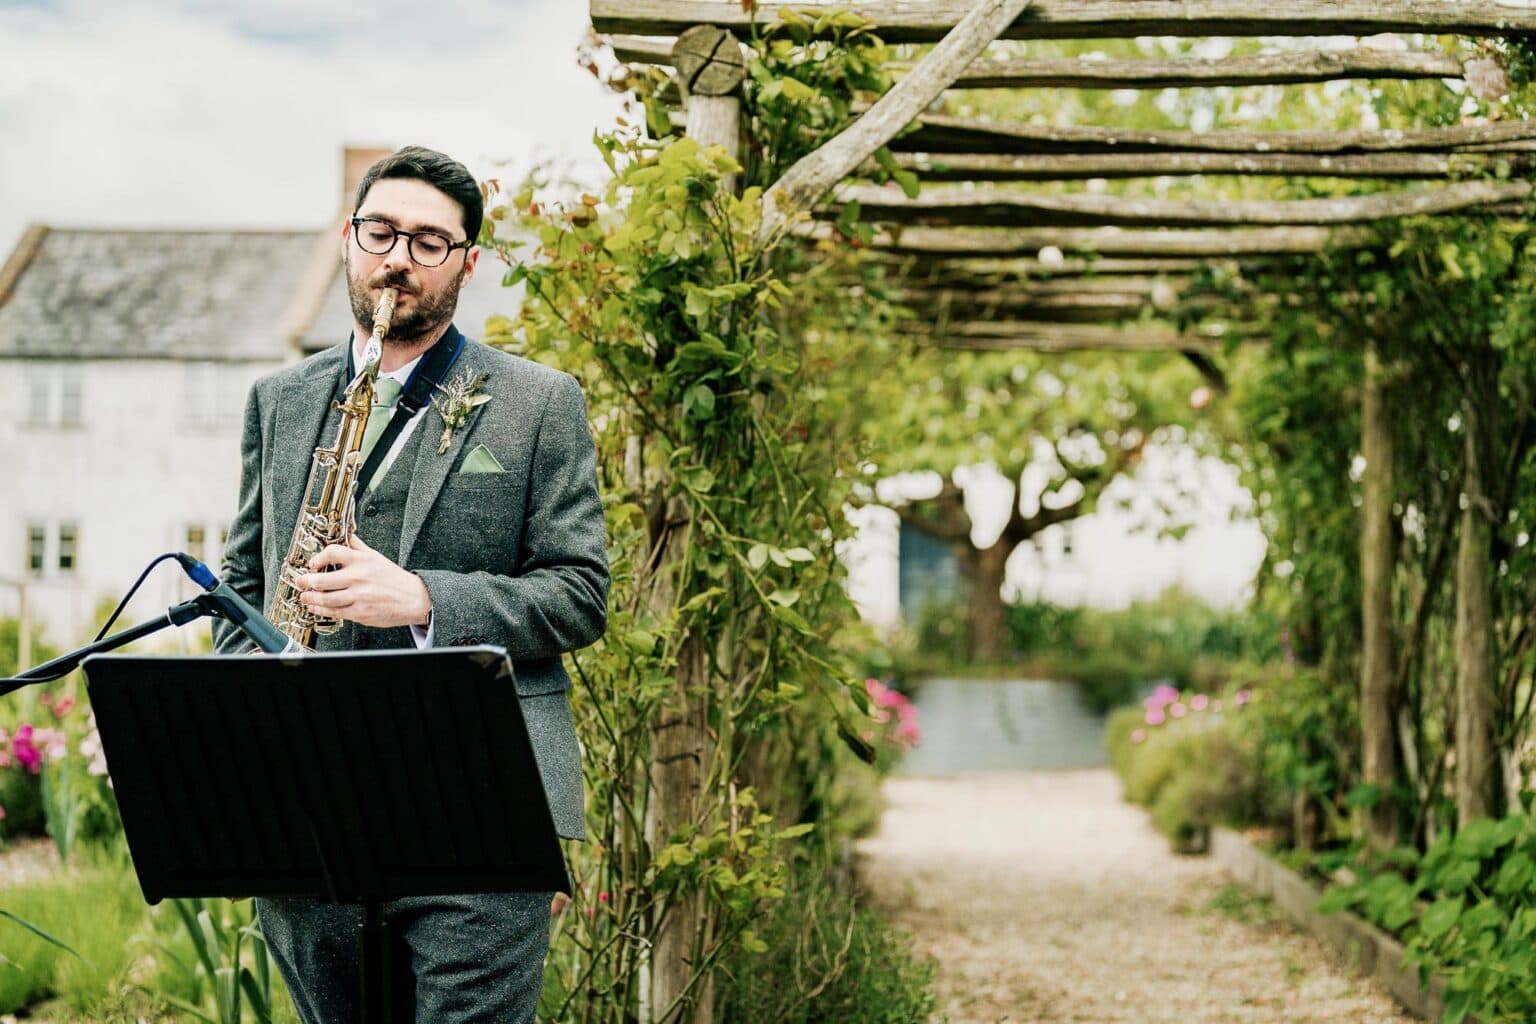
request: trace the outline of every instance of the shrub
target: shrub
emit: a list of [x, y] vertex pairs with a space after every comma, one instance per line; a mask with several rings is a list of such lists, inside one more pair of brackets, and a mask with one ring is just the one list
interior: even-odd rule
[[1536, 818], [1517, 812], [1499, 820], [1478, 819], [1455, 833], [1443, 833], [1421, 856], [1414, 848], [1396, 848], [1372, 872], [1364, 865], [1356, 883], [1330, 888], [1318, 905], [1325, 913], [1351, 906], [1378, 925], [1403, 937], [1406, 947], [1405, 961], [1425, 975], [1433, 972], [1445, 977], [1446, 1021], [1456, 1024], [1469, 1015], [1487, 1023], [1536, 1020]]
[[1261, 716], [1248, 706], [1255, 701], [1252, 690], [1243, 689], [1218, 698], [1163, 685], [1147, 698], [1142, 707], [1123, 709], [1112, 715], [1105, 731], [1111, 764], [1122, 783], [1125, 799], [1149, 809], [1154, 826], [1181, 849], [1201, 849], [1210, 827], [1221, 822], [1237, 826], [1272, 823], [1282, 813], [1286, 802], [1265, 777], [1261, 743], [1253, 723]]
[[852, 894], [807, 865], [800, 865], [788, 893], [757, 930], [767, 948], [754, 954], [738, 945], [723, 964], [718, 983], [717, 1018], [726, 1021], [750, 1021], [754, 1024], [908, 1024], [928, 1020], [936, 1001], [930, 988], [935, 967], [913, 958], [911, 938], [868, 909], [857, 907]]

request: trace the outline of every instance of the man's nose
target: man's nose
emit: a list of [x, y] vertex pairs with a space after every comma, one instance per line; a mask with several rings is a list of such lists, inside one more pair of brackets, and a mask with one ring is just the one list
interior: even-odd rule
[[395, 240], [389, 251], [382, 256], [382, 263], [384, 267], [391, 269], [409, 269], [412, 263], [409, 253], [409, 238], [403, 234], [396, 236]]

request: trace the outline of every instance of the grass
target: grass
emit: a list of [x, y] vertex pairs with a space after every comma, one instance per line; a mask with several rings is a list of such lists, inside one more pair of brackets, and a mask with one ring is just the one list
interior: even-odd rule
[[0, 951], [14, 966], [0, 966], [0, 1012], [12, 1012], [47, 998], [55, 998], [74, 1011], [84, 1011], [101, 1002], [106, 992], [122, 987], [135, 954], [132, 937], [143, 928], [147, 914], [134, 874], [125, 865], [103, 864], [62, 869], [56, 876], [0, 887], [0, 907], [55, 937], [80, 955], [74, 956], [11, 921], [0, 921]]

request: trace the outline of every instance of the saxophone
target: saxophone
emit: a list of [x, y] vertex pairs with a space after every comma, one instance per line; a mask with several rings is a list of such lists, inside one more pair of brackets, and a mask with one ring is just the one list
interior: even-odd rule
[[274, 626], [306, 651], [313, 652], [315, 635], [330, 635], [340, 628], [343, 620], [304, 607], [296, 580], [311, 571], [308, 562], [329, 545], [345, 545], [355, 527], [354, 499], [358, 473], [362, 467], [361, 445], [372, 405], [383, 340], [390, 327], [398, 295], [397, 289], [384, 289], [373, 316], [372, 333], [364, 349], [363, 364], [337, 404], [342, 418], [334, 446], [316, 448], [300, 512], [267, 615]]

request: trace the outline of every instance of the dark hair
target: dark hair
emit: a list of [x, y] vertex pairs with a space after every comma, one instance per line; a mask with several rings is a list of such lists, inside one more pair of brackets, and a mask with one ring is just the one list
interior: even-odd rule
[[478, 183], [463, 164], [439, 152], [415, 145], [404, 147], [373, 164], [364, 175], [358, 187], [352, 213], [356, 216], [373, 184], [383, 178], [398, 178], [420, 180], [432, 186], [456, 202], [463, 211], [463, 225], [467, 238], [472, 242], [478, 237], [482, 223], [483, 201]]

